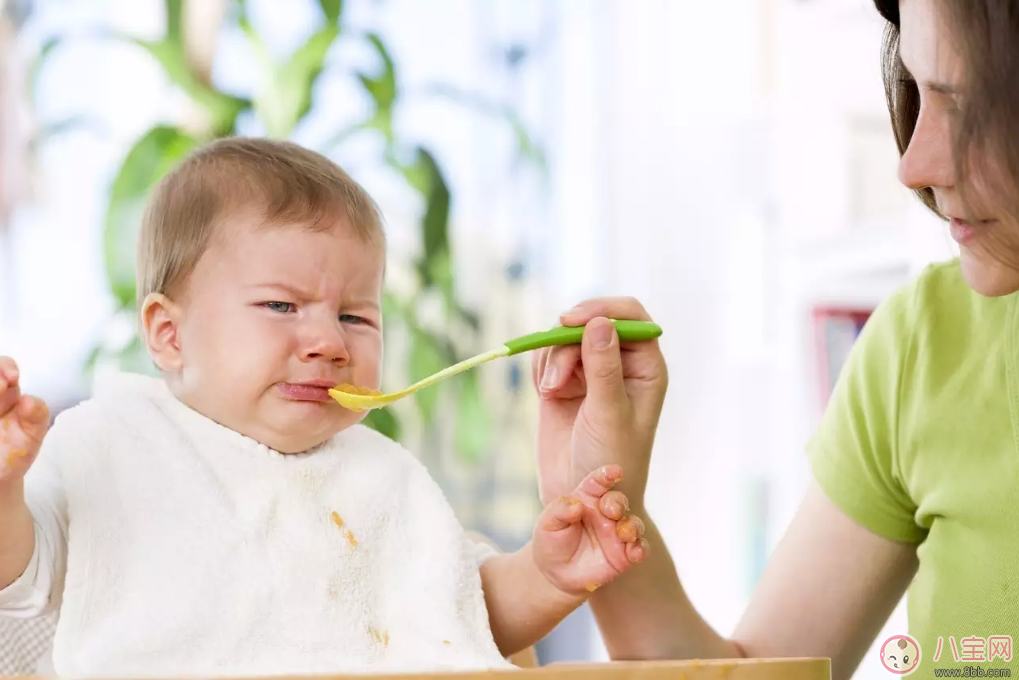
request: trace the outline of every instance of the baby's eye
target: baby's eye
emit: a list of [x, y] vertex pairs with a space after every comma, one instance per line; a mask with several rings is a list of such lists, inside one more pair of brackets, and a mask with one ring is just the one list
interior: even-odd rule
[[347, 323], [358, 324], [365, 323], [366, 320], [362, 317], [354, 315], [346, 314], [342, 314], [338, 317], [341, 323]]
[[906, 656], [903, 657], [903, 659], [904, 663], [908, 663], [909, 658], [907, 654]]
[[295, 305], [292, 303], [274, 301], [263, 303], [262, 306], [273, 311], [280, 313], [288, 313], [294, 311]]

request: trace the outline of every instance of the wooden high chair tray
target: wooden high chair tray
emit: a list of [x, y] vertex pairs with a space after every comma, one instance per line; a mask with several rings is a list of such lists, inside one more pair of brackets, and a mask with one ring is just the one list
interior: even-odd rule
[[[802, 658], [798, 659], [757, 659], [589, 663], [558, 663], [536, 668], [516, 669], [482, 672], [381, 675], [276, 676], [276, 680], [341, 680], [353, 678], [380, 680], [432, 680], [438, 678], [451, 678], [455, 680], [474, 680], [521, 677], [548, 680], [831, 680], [830, 660], [826, 658]], [[267, 680], [264, 678], [232, 678], [229, 680]], [[190, 678], [187, 680], [215, 680], [211, 678]], [[27, 680], [46, 680], [43, 676]]]
[[784, 659], [749, 659], [627, 662], [568, 664], [554, 664], [524, 671], [527, 676], [552, 680], [771, 680], [831, 680], [830, 660], [826, 658], [788, 658]]

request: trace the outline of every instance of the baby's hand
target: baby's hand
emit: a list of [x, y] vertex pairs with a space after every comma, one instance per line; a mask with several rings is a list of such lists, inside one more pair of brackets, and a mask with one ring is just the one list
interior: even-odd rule
[[616, 465], [606, 465], [589, 474], [571, 495], [562, 497], [548, 504], [538, 520], [533, 537], [534, 558], [540, 571], [560, 590], [569, 594], [587, 594], [608, 583], [648, 556], [649, 546], [643, 536], [644, 526], [639, 517], [627, 515], [629, 501], [622, 493], [611, 489], [622, 477], [622, 469]]
[[42, 400], [21, 394], [18, 384], [19, 374], [17, 366], [13, 360], [7, 357], [0, 357], [0, 492], [11, 482], [22, 478], [36, 457], [45, 434], [49, 426], [49, 410]]

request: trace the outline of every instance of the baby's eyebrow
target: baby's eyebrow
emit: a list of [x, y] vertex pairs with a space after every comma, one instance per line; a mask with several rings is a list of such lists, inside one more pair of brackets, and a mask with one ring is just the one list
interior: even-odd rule
[[262, 289], [274, 289], [283, 291], [297, 297], [307, 297], [307, 293], [296, 287], [290, 284], [279, 282], [272, 282], [270, 283], [263, 283], [251, 285], [251, 288]]
[[[272, 289], [284, 292], [296, 298], [303, 300], [314, 299], [314, 295], [291, 284], [280, 282], [254, 284], [248, 287], [254, 289]], [[376, 297], [372, 296], [371, 297], [357, 298], [349, 300], [348, 304], [355, 306], [369, 307], [375, 310], [381, 309], [381, 305]]]
[[377, 310], [382, 309], [380, 305], [377, 301], [365, 299], [366, 300], [352, 300], [350, 304], [356, 308], [360, 307], [364, 307], [369, 308], [373, 310]]

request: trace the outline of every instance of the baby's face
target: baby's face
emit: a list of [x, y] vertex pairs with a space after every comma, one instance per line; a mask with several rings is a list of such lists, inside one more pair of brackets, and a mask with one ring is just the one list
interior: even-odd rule
[[362, 241], [341, 223], [328, 232], [315, 232], [299, 227], [255, 227], [257, 216], [241, 214], [225, 222], [194, 270], [180, 302], [178, 333], [180, 371], [168, 377], [177, 395], [191, 407], [219, 423], [284, 453], [302, 452], [317, 445], [364, 417], [339, 406], [327, 395], [327, 388], [343, 382], [378, 389], [382, 357], [381, 295], [384, 270], [384, 248]]

